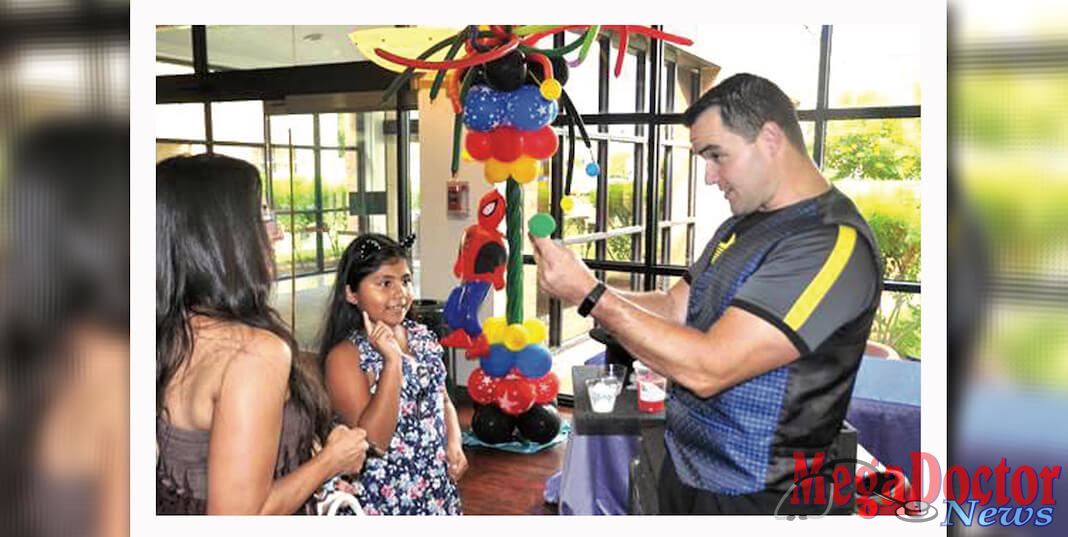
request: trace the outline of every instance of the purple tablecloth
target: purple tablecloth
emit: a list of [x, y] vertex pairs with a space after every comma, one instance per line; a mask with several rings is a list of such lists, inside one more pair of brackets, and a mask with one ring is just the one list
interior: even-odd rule
[[572, 435], [568, 441], [561, 469], [547, 479], [544, 494], [545, 500], [550, 503], [558, 503], [560, 515], [618, 515], [627, 514], [629, 506], [629, 463], [638, 451], [639, 436], [633, 435]]
[[[858, 430], [859, 443], [886, 465], [899, 465], [911, 480], [911, 464], [908, 453], [919, 451], [920, 419], [919, 392], [920, 362], [915, 362], [864, 357], [846, 419]], [[573, 434], [568, 441], [561, 469], [546, 480], [544, 495], [546, 503], [558, 503], [560, 515], [614, 515], [627, 514], [629, 501], [629, 463], [638, 452], [639, 436], [619, 435], [593, 436]]]

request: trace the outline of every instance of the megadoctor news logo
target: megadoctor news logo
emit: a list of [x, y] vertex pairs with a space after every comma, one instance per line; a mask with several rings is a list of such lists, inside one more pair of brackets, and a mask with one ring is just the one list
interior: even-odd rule
[[[837, 459], [825, 462], [823, 453], [815, 454], [811, 468], [803, 453], [797, 452], [795, 458], [795, 481], [776, 505], [775, 517], [793, 520], [795, 516], [779, 514], [788, 500], [791, 506], [803, 503], [825, 507], [822, 513], [798, 518], [821, 518], [829, 513], [834, 505], [845, 506], [851, 500], [850, 487], [856, 486], [855, 500], [861, 516], [867, 518], [891, 512], [900, 520], [916, 523], [934, 521], [940, 512], [930, 503], [937, 499], [943, 480], [937, 459], [928, 453], [916, 452], [910, 454], [914, 476], [920, 477], [925, 462], [930, 478], [922, 497], [919, 486], [910, 488], [906, 486], [900, 467], [892, 466], [881, 472], [871, 463], [853, 459]], [[1053, 480], [1060, 477], [1061, 466], [1044, 467], [1038, 472], [1028, 466], [1021, 466], [1012, 471], [1003, 457], [996, 467], [980, 466], [971, 477], [961, 466], [951, 466], [944, 475], [946, 515], [941, 525], [989, 526], [999, 522], [1002, 526], [1047, 525], [1052, 521], [1054, 500], [1052, 492]], [[827, 479], [831, 481], [831, 502], [826, 499]], [[861, 468], [854, 477], [849, 470], [851, 463]], [[986, 507], [993, 498], [998, 506]], [[1006, 506], [1012, 498], [1017, 506]], [[1040, 507], [1030, 507], [1037, 499]]]

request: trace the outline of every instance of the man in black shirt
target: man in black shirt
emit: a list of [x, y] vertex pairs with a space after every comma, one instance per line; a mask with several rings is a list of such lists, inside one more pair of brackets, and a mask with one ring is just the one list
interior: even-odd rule
[[718, 185], [735, 215], [724, 222], [684, 278], [668, 291], [640, 293], [605, 288], [572, 252], [548, 239], [533, 238], [540, 287], [597, 318], [633, 356], [670, 379], [665, 439], [668, 454], [661, 472], [660, 505], [662, 513], [715, 513], [770, 514], [793, 482], [795, 464], [801, 461], [811, 467], [828, 453], [845, 417], [855, 377], [882, 291], [880, 254], [869, 227], [852, 202], [822, 176], [808, 155], [792, 103], [774, 83], [755, 75], [739, 74], [725, 80], [704, 95], [684, 113], [693, 150], [706, 161], [705, 183]]

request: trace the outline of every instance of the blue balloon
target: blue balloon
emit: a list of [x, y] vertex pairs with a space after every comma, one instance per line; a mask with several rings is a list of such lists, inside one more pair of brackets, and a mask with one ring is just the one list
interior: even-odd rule
[[517, 356], [502, 345], [490, 345], [490, 355], [480, 358], [480, 366], [487, 376], [498, 378], [505, 376], [515, 364]]
[[548, 374], [551, 369], [552, 363], [552, 357], [550, 352], [544, 345], [538, 344], [534, 344], [525, 347], [516, 353], [516, 366], [523, 375], [528, 378], [540, 378]]
[[542, 95], [539, 88], [534, 85], [525, 85], [508, 94], [506, 123], [513, 125], [516, 129], [526, 131], [535, 131], [552, 122], [558, 114], [558, 105], [556, 101], [547, 99]]
[[505, 119], [507, 95], [485, 86], [472, 86], [468, 92], [464, 103], [463, 122], [471, 130], [482, 132], [490, 131], [502, 125]]
[[589, 162], [586, 166], [585, 170], [587, 175], [591, 177], [596, 177], [600, 174], [600, 169], [598, 163], [594, 162]]

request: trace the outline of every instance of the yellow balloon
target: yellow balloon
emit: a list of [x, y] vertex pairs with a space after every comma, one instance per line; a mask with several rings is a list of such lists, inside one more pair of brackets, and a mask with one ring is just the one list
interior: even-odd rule
[[461, 157], [463, 160], [468, 162], [473, 161], [473, 158], [469, 153], [466, 148], [462, 148], [461, 153]]
[[486, 336], [488, 344], [498, 344], [502, 342], [504, 337], [504, 333], [507, 326], [507, 322], [504, 318], [496, 317], [492, 317], [486, 319], [482, 326], [483, 332]]
[[511, 165], [508, 163], [504, 163], [495, 159], [491, 158], [485, 161], [484, 172], [485, 177], [488, 182], [493, 183], [502, 182], [507, 180], [509, 176]]
[[574, 207], [575, 202], [573, 196], [566, 196], [561, 199], [560, 204], [561, 211], [568, 212], [575, 208]]
[[536, 179], [540, 171], [540, 165], [539, 161], [527, 155], [523, 155], [516, 160], [512, 165], [512, 176], [519, 184], [524, 184]]
[[528, 331], [529, 337], [528, 343], [540, 343], [545, 339], [547, 331], [545, 323], [538, 319], [526, 319], [523, 324], [524, 328]]
[[555, 79], [549, 79], [542, 82], [539, 88], [543, 97], [549, 100], [556, 100], [562, 95], [562, 85]]
[[530, 339], [528, 331], [522, 324], [512, 324], [507, 327], [504, 336], [504, 343], [507, 348], [512, 351], [518, 351], [524, 348]]

